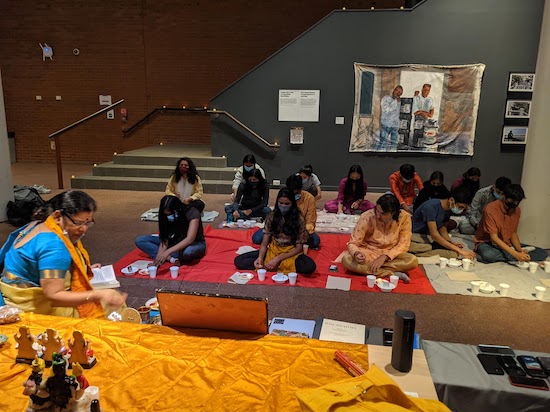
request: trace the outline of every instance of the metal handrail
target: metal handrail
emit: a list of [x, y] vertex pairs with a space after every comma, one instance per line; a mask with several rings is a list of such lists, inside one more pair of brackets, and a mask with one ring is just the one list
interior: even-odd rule
[[63, 180], [62, 167], [61, 152], [60, 141], [59, 136], [64, 133], [73, 128], [95, 117], [100, 114], [112, 109], [114, 107], [125, 101], [122, 99], [108, 106], [73, 123], [49, 135], [49, 138], [54, 138], [55, 142], [56, 160], [57, 167], [58, 183], [59, 189], [64, 189]]
[[247, 126], [232, 115], [226, 111], [213, 109], [208, 111], [208, 113], [218, 115], [222, 114], [227, 116], [229, 118], [247, 131], [263, 143], [276, 151], [280, 150], [280, 146], [277, 142], [271, 143], [266, 140]]

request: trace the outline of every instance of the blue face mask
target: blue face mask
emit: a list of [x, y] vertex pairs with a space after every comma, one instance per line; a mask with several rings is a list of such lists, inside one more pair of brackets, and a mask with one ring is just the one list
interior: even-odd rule
[[502, 197], [502, 195], [500, 195], [495, 191], [493, 191], [493, 196], [498, 200], [500, 200]]
[[456, 206], [451, 208], [452, 213], [459, 215], [460, 214], [465, 210]]
[[308, 184], [309, 179], [307, 177], [306, 179], [302, 179], [302, 183], [304, 186], [307, 182]]
[[301, 198], [301, 194], [295, 194], [295, 200], [297, 201]]
[[252, 171], [254, 168], [254, 166], [244, 166], [244, 170], [248, 172]]
[[286, 213], [290, 210], [291, 206], [292, 205], [284, 205], [278, 204], [279, 210], [282, 211], [280, 212], [284, 214]]
[[170, 222], [174, 222], [175, 220], [175, 215], [173, 214], [171, 215], [166, 216], [167, 220]]

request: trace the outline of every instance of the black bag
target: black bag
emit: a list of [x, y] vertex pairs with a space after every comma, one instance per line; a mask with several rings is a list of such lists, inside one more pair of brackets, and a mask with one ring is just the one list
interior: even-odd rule
[[42, 206], [46, 203], [41, 197], [37, 190], [28, 186], [14, 186], [14, 195], [15, 201], [9, 201], [7, 205], [7, 213], [8, 221], [14, 226], [19, 227], [31, 222], [34, 213], [38, 207]]

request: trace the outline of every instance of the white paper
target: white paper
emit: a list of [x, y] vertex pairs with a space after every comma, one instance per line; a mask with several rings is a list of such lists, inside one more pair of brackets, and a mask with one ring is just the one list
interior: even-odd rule
[[347, 278], [337, 277], [328, 275], [326, 285], [326, 289], [337, 289], [347, 291], [351, 290], [350, 289], [351, 283], [351, 279]]
[[366, 329], [365, 325], [345, 322], [328, 319], [324, 319], [320, 333], [319, 340], [342, 342], [361, 344], [365, 344], [365, 333]]
[[315, 122], [319, 122], [319, 112], [320, 90], [279, 90], [279, 108], [278, 121], [292, 121]]
[[92, 279], [90, 280], [90, 284], [96, 289], [107, 288], [120, 287], [120, 283], [116, 280], [116, 276], [112, 265], [107, 265], [100, 268], [91, 268], [94, 275]]

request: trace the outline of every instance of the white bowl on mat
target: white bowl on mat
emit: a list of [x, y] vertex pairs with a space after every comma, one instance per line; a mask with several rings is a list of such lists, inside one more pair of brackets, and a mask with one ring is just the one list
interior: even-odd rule
[[386, 293], [390, 292], [397, 287], [393, 284], [386, 280], [382, 280], [381, 282], [376, 282], [376, 285], [379, 287], [382, 292], [386, 292]]
[[288, 281], [288, 276], [283, 274], [284, 273], [278, 273], [272, 276], [272, 280], [276, 283], [281, 284], [283, 284]]

